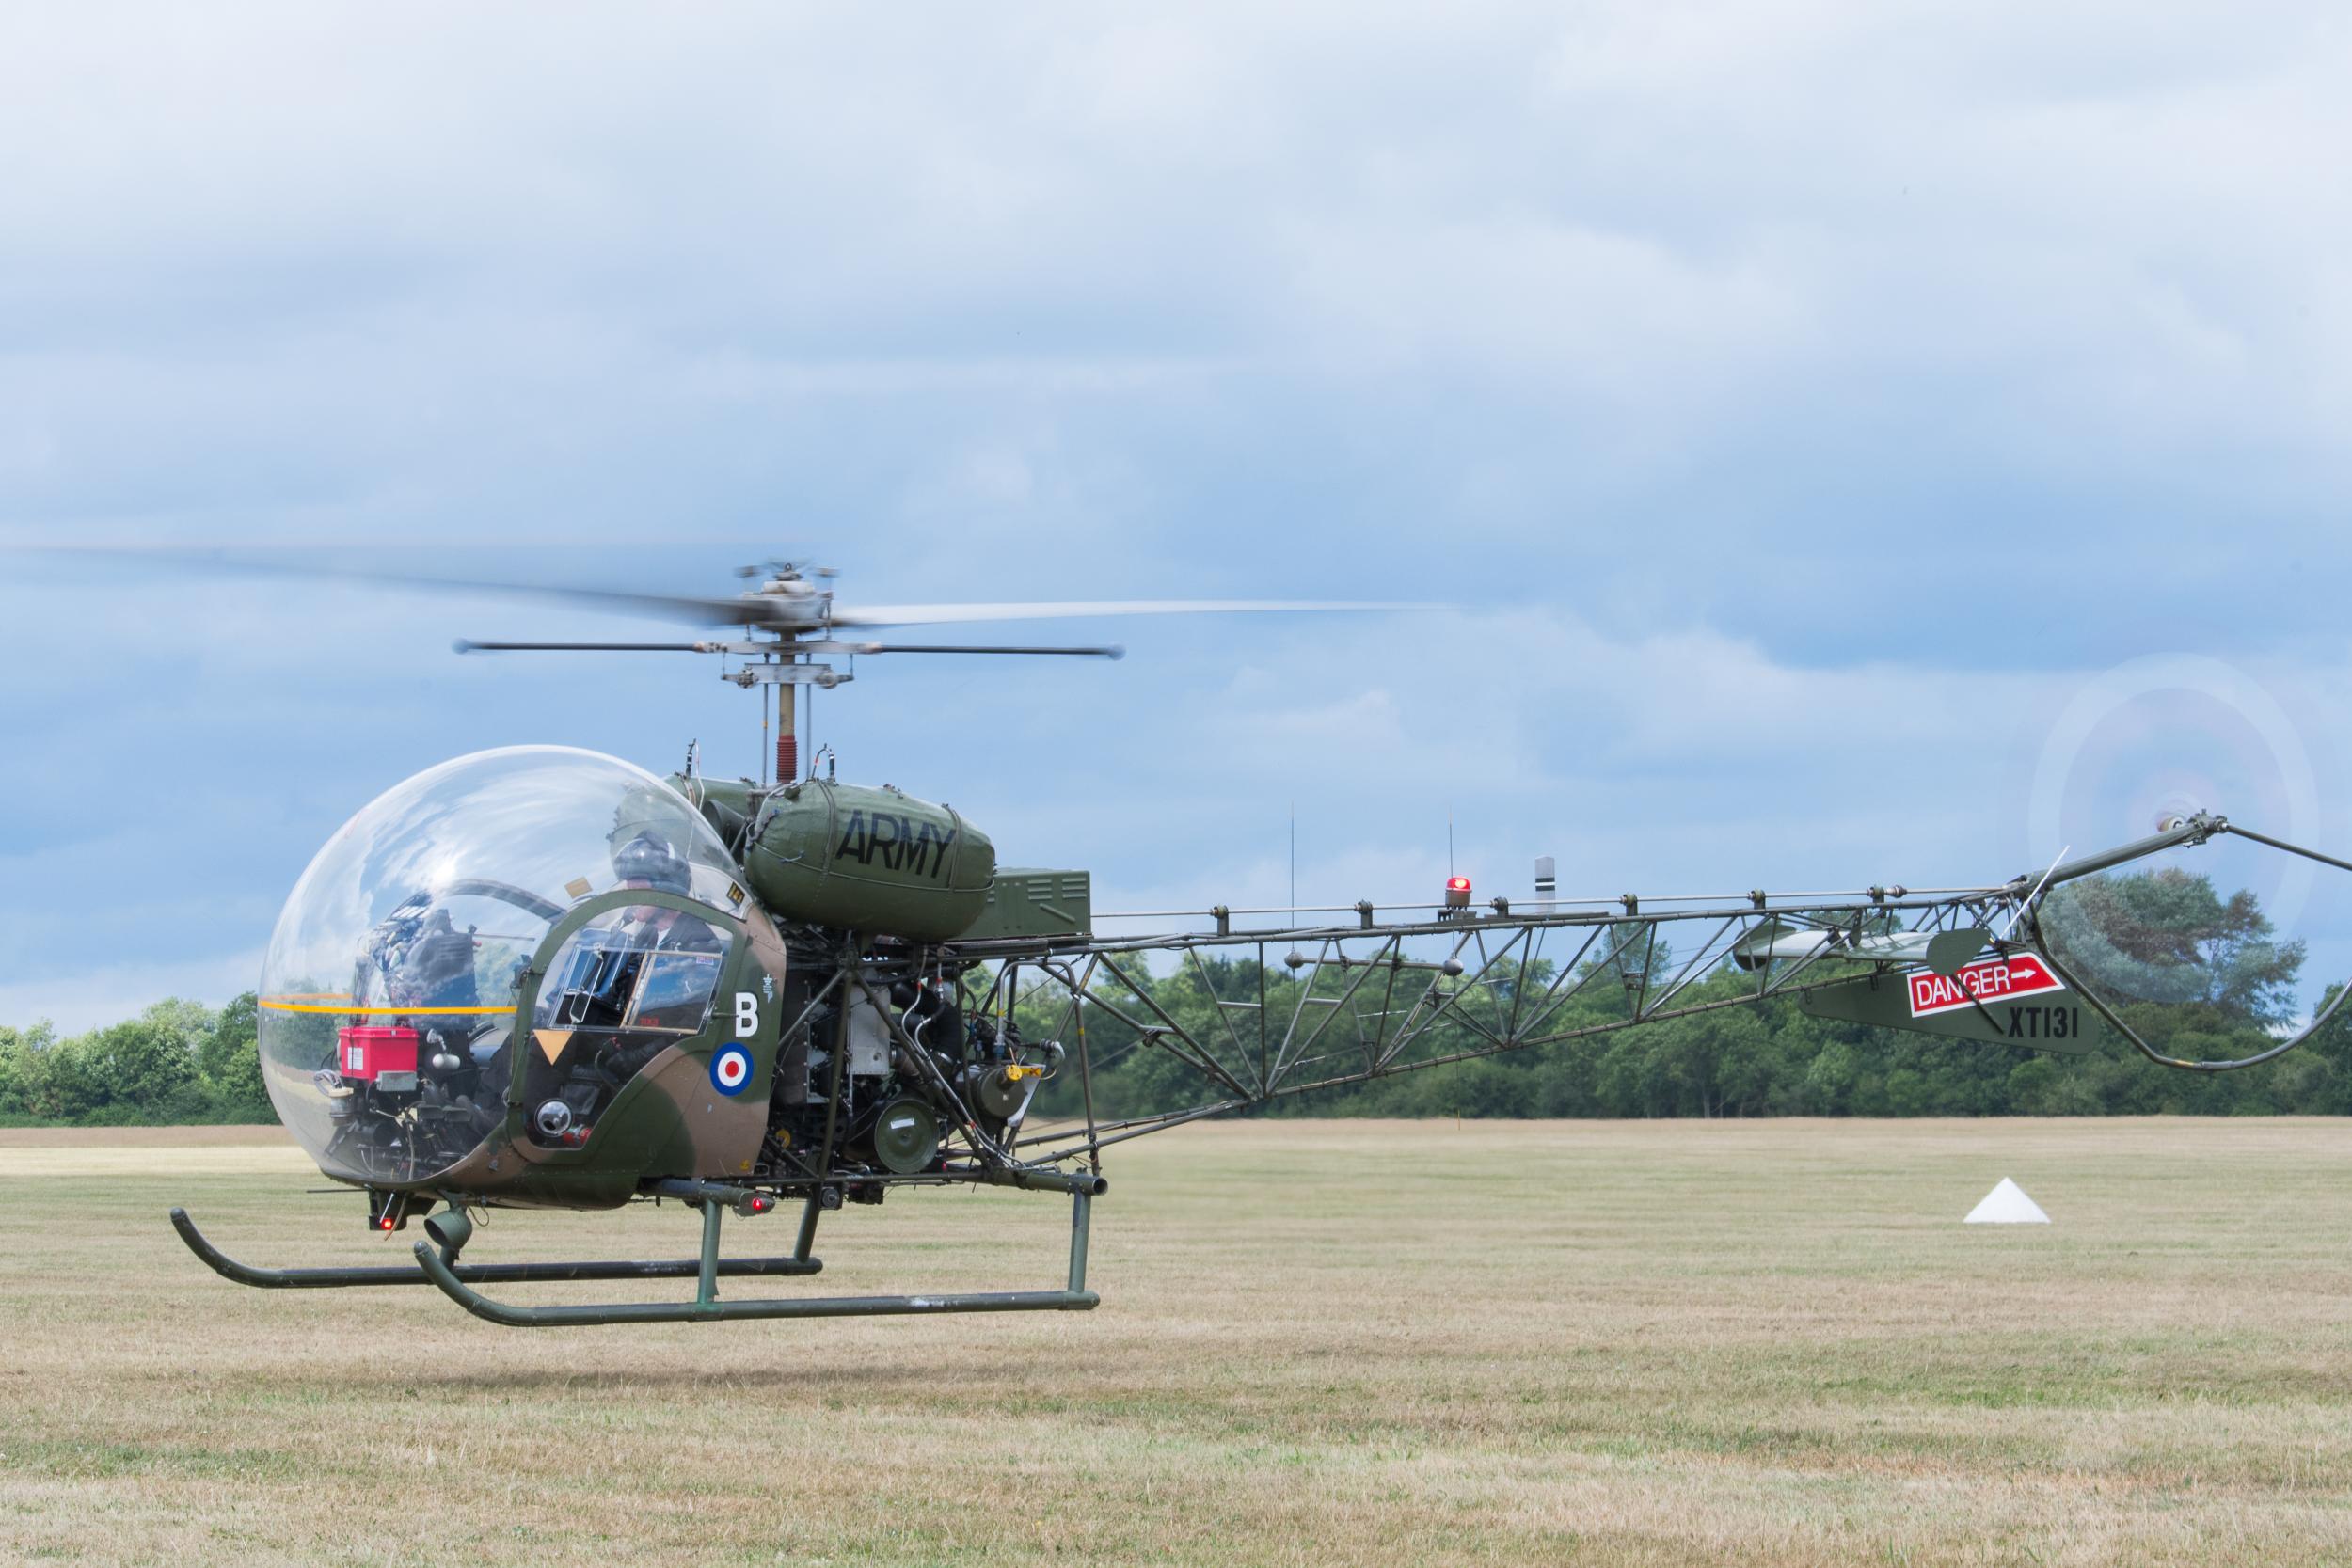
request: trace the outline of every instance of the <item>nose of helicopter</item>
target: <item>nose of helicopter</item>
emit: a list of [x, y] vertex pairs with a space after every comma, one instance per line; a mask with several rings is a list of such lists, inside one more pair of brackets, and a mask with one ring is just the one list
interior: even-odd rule
[[446, 762], [396, 785], [355, 815], [313, 858], [282, 910], [266, 953], [260, 994], [259, 1045], [265, 1085], [282, 1122], [326, 1173], [379, 1186], [426, 1180], [468, 1155], [505, 1117], [509, 1037], [524, 974], [566, 911], [584, 899], [656, 877], [673, 894], [726, 908], [734, 880], [733, 860], [701, 816], [661, 779], [621, 760], [584, 750], [539, 746], [491, 750]]

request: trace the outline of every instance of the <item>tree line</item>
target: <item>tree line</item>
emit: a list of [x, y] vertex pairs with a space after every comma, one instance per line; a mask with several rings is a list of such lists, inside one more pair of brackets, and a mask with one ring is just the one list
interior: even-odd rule
[[[1270, 1115], [1491, 1117], [1859, 1117], [2153, 1114], [2352, 1114], [2352, 1016], [2335, 1021], [2303, 1049], [2262, 1068], [2220, 1075], [2159, 1069], [2111, 1037], [2097, 1053], [2070, 1058], [1811, 1018], [1793, 1000], [1778, 999], [1612, 1033], [1597, 1034], [1283, 1101]], [[2221, 897], [2205, 879], [2167, 870], [2089, 879], [2044, 908], [2043, 926], [2075, 969], [2088, 972], [2144, 1038], [2169, 1054], [2219, 1059], [2254, 1053], [2291, 1024], [2304, 948], [2278, 939], [2250, 894]], [[45, 1024], [0, 1029], [0, 1125], [266, 1121], [272, 1118], [256, 1052], [256, 998], [248, 992], [216, 1011], [188, 1001], [162, 1001], [127, 1022], [65, 1037]], [[1221, 1098], [1197, 1071], [1098, 1010], [1089, 1010], [1097, 1112], [1109, 1118]], [[1254, 959], [1216, 958], [1158, 977], [1129, 972], [1168, 1016], [1205, 1039], [1224, 1028], [1219, 1003], [1264, 1004], [1287, 1017], [1302, 981], [1279, 965], [1261, 977]], [[1562, 1031], [1624, 1017], [1628, 1002], [1613, 974], [1578, 993], [1552, 1026]], [[1740, 995], [1756, 979], [1727, 965], [1686, 993], [1691, 1001]], [[1069, 1022], [1042, 997], [1021, 1013], [1026, 1038], [1053, 1038]], [[1062, 1072], [1039, 1102], [1041, 1114], [1076, 1114], [1076, 1074]], [[1456, 1025], [1432, 1032], [1430, 1053], [1475, 1047], [1477, 1037]], [[1500, 974], [1499, 988], [1547, 986], [1551, 973], [1536, 964]], [[1648, 961], [1661, 969], [1673, 961], [1661, 943]]]
[[22, 1029], [0, 1026], [0, 1125], [113, 1125], [256, 1122], [275, 1119], [263, 1085], [256, 1045], [258, 1014], [255, 995], [246, 992], [217, 1010], [179, 998], [155, 1003], [134, 1019], [77, 1035], [61, 1036], [45, 1022]]

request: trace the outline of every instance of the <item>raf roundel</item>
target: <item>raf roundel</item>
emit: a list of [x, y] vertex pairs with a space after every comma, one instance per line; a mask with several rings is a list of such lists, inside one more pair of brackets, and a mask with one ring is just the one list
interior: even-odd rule
[[732, 1097], [740, 1093], [749, 1082], [752, 1074], [752, 1059], [749, 1052], [739, 1045], [729, 1045], [720, 1050], [712, 1059], [708, 1074], [712, 1085], [721, 1094]]

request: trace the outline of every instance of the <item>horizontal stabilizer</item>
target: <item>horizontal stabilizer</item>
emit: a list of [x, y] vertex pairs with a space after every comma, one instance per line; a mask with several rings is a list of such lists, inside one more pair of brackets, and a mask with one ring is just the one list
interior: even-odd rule
[[2075, 1055], [2096, 1053], [2110, 1031], [2078, 994], [2065, 988], [2037, 955], [2020, 951], [1965, 965], [1948, 976], [1926, 969], [1867, 975], [1799, 994], [1804, 1011], [1813, 1016], [1979, 1042], [2019, 1046], [2039, 1051]]

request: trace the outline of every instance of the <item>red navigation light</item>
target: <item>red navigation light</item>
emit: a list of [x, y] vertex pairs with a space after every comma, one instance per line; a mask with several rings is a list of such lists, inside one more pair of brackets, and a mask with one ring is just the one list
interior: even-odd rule
[[1468, 877], [1456, 875], [1449, 878], [1445, 885], [1446, 896], [1446, 907], [1450, 909], [1465, 909], [1469, 906], [1471, 890], [1471, 882]]
[[395, 1227], [395, 1219], [388, 1212], [379, 1222], [379, 1228], [385, 1231], [391, 1231]]

